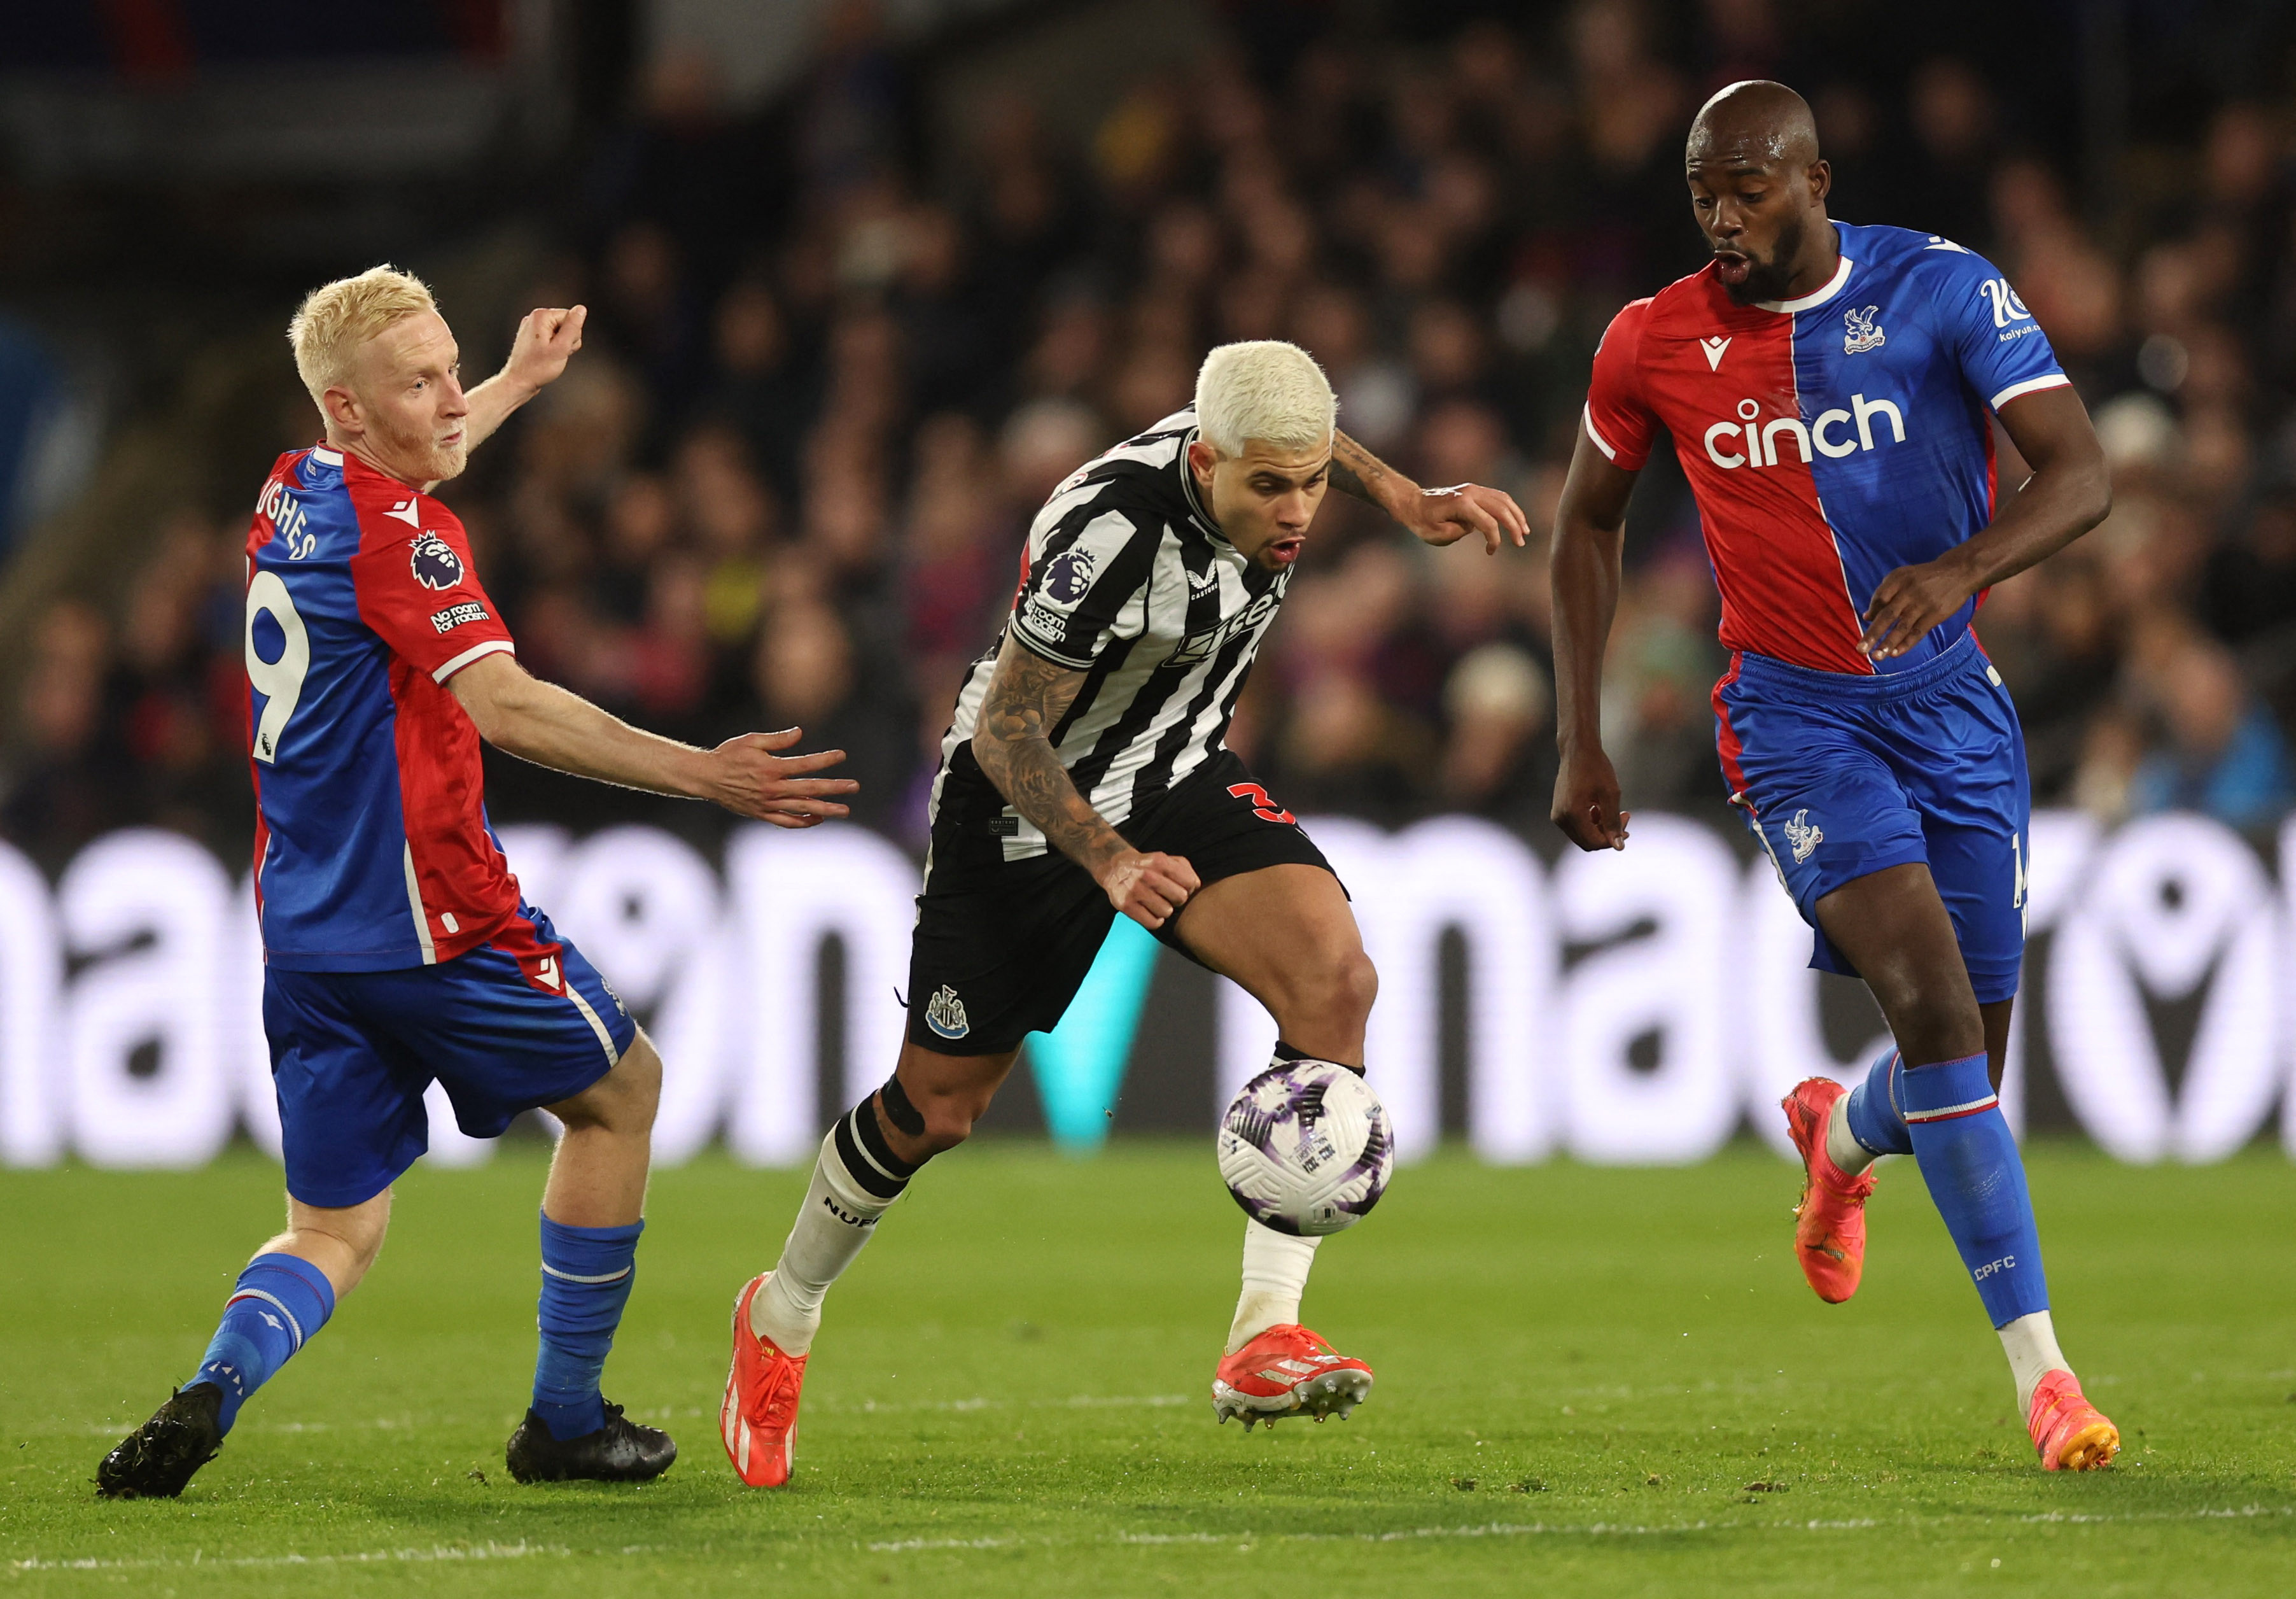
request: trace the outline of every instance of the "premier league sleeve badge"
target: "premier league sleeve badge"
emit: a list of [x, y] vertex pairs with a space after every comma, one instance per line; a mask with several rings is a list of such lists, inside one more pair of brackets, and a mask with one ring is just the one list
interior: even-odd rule
[[410, 558], [413, 575], [417, 582], [433, 591], [454, 589], [463, 581], [465, 572], [462, 558], [450, 544], [436, 533], [423, 532], [414, 540], [410, 548]]

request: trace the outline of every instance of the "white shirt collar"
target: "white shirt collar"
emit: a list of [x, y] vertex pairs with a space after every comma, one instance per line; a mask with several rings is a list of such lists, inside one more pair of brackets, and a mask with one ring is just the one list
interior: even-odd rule
[[1814, 309], [1825, 303], [1841, 291], [1852, 272], [1854, 262], [1845, 254], [1840, 257], [1836, 272], [1825, 285], [1808, 295], [1789, 301], [1756, 302], [1759, 309], [1775, 313], [1792, 313]]
[[1192, 425], [1183, 438], [1174, 465], [1193, 519], [1201, 530], [1225, 543], [1226, 537], [1201, 500], [1188, 458], [1188, 447], [1201, 436], [1200, 427]]

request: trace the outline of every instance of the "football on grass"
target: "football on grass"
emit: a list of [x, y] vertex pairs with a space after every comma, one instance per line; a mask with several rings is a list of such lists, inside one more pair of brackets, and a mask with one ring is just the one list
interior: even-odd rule
[[1386, 1109], [1362, 1076], [1342, 1065], [1304, 1059], [1272, 1067], [1249, 1082], [1226, 1111], [1218, 1137], [1219, 1168], [1231, 1193], [1249, 1216], [1274, 1229], [1292, 1235], [1322, 1236], [1349, 1228], [1371, 1210], [1387, 1187], [1392, 1166], [1392, 1141]]

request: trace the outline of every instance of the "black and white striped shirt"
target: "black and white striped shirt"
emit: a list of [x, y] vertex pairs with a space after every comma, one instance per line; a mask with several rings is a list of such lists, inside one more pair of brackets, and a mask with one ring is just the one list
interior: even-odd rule
[[[1185, 778], [1219, 749], [1248, 672], [1280, 605], [1290, 574], [1253, 565], [1221, 535], [1197, 493], [1185, 452], [1197, 434], [1194, 413], [1178, 412], [1082, 466], [1055, 490], [1030, 525], [1027, 568], [1005, 630], [1030, 651], [1087, 676], [1051, 739], [1078, 790], [1114, 826]], [[1008, 861], [1043, 854], [1048, 846], [1039, 828], [1003, 803], [977, 764], [970, 747], [1003, 639], [1001, 633], [965, 680], [944, 746], [931, 804], [937, 819], [947, 806], [997, 817]]]

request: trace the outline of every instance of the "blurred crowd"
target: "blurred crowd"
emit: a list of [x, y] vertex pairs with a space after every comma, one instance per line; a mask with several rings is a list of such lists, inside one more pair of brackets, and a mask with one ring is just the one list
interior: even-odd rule
[[[1838, 174], [1837, 216], [1941, 232], [1991, 256], [2020, 288], [2091, 406], [2116, 471], [2112, 517], [2078, 546], [1994, 592], [1979, 624], [2026, 718], [2038, 803], [2079, 804], [2107, 820], [2185, 807], [2260, 830], [2290, 807], [2296, 651], [2296, 102], [2226, 100], [2186, 142], [2153, 148], [2159, 181], [2103, 236], [2056, 138], [2018, 111], [2018, 84], [1971, 59], [1882, 60], [1795, 43], [1767, 0], [1705, 0], [1664, 36], [1635, 4], [1586, 3], [1522, 31], [1488, 21], [1411, 47], [1334, 30], [1270, 64], [1246, 39], [1139, 83], [1065, 135], [1023, 95], [972, 104], [956, 137], [927, 119], [917, 61], [889, 51], [859, 0], [840, 6], [809, 75], [767, 114], [727, 117], [706, 60], [666, 58], [545, 221], [561, 248], [523, 303], [590, 305], [588, 342], [570, 370], [447, 488], [529, 665], [646, 726], [697, 742], [786, 724], [849, 751], [870, 823], [917, 841], [936, 750], [965, 665], [994, 639], [1029, 517], [1050, 487], [1091, 454], [1186, 403], [1202, 351], [1226, 339], [1291, 337], [1321, 359], [1340, 393], [1342, 426], [1422, 482], [1500, 484], [1549, 525], [1598, 335], [1618, 307], [1700, 263], [1678, 161], [1690, 113], [1721, 82], [1774, 74], [1806, 88]], [[1365, 506], [1332, 497], [1230, 737], [1286, 805], [1390, 821], [1466, 810], [1544, 837], [1554, 764], [1545, 551], [1423, 550]], [[246, 523], [187, 510], [168, 523], [116, 611], [62, 601], [41, 622], [0, 763], [0, 832], [49, 855], [122, 821], [245, 829], [239, 556]], [[1680, 476], [1660, 455], [1638, 491], [1606, 686], [1605, 729], [1633, 808], [1699, 810], [1720, 804], [1708, 693], [1722, 667], [1714, 589]], [[512, 820], [527, 793], [499, 773], [496, 820]]]

